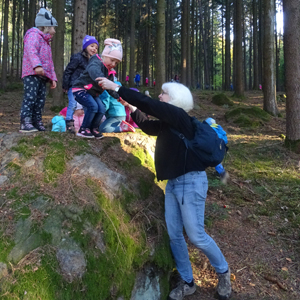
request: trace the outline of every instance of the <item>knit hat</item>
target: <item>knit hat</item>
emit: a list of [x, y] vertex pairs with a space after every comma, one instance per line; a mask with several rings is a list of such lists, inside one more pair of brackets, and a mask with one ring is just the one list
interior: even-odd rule
[[104, 56], [117, 59], [120, 61], [122, 60], [123, 53], [122, 46], [120, 41], [116, 39], [109, 38], [104, 41], [104, 43], [105, 47], [102, 53], [102, 56]]
[[67, 107], [63, 108], [59, 113], [61, 115], [65, 117], [66, 117], [67, 109]]
[[86, 35], [83, 40], [82, 44], [83, 46], [82, 45], [82, 50], [86, 49], [88, 46], [94, 43], [96, 43], [99, 47], [99, 44], [95, 37], [93, 36]]
[[56, 20], [49, 11], [44, 8], [41, 8], [38, 13], [35, 19], [35, 26], [38, 27], [51, 26], [58, 26], [58, 24]]

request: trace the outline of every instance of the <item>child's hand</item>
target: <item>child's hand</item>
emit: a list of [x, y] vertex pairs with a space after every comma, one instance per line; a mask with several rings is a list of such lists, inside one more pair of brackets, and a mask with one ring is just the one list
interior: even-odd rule
[[50, 87], [51, 89], [55, 89], [57, 85], [56, 81], [53, 81], [50, 83]]
[[45, 73], [42, 67], [40, 66], [39, 66], [34, 69], [36, 74], [42, 76], [46, 75], [45, 74]]

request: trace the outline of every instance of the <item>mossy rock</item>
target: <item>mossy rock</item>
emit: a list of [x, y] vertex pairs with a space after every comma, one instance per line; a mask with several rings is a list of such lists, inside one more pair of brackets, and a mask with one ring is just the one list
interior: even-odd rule
[[267, 122], [271, 119], [271, 115], [266, 112], [263, 110], [257, 107], [241, 107], [233, 109], [225, 114], [225, 117], [227, 121], [231, 121], [236, 124], [240, 127], [245, 127], [256, 128], [262, 126], [266, 122]]
[[229, 96], [225, 96], [227, 95], [221, 93], [221, 94], [214, 95], [212, 99], [212, 103], [216, 104], [216, 105], [220, 106], [224, 105], [233, 106], [233, 104], [234, 104], [232, 100], [227, 97]]

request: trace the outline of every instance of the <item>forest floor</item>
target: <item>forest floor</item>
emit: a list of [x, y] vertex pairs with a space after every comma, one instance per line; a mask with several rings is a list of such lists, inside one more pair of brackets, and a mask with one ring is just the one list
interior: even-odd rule
[[[231, 299], [240, 300], [254, 299], [258, 300], [267, 299], [289, 300], [300, 299], [300, 243], [299, 236], [300, 214], [299, 202], [300, 188], [300, 156], [284, 148], [285, 122], [285, 101], [278, 101], [279, 109], [283, 117], [272, 117], [269, 122], [262, 122], [258, 128], [241, 128], [232, 122], [225, 119], [225, 113], [231, 109], [227, 106], [215, 106], [211, 101], [214, 93], [209, 91], [202, 92], [194, 91], [194, 97], [196, 105], [191, 114], [203, 119], [207, 117], [212, 117], [228, 132], [229, 146], [229, 151], [225, 161], [225, 167], [231, 177], [226, 185], [222, 185], [212, 169], [208, 169], [209, 187], [206, 209], [206, 230], [215, 240], [220, 247], [231, 268], [233, 290]], [[196, 293], [184, 299], [190, 300], [207, 300], [214, 299], [214, 293], [217, 282], [217, 277], [207, 258], [194, 247], [187, 239], [194, 272], [194, 278], [198, 287]], [[0, 93], [0, 132], [13, 132], [19, 130], [19, 114], [22, 98], [22, 90]], [[241, 102], [233, 98], [234, 107], [262, 107], [263, 101], [263, 96], [261, 92], [247, 92], [245, 99]], [[51, 129], [51, 120], [55, 114], [50, 108], [51, 102], [50, 97], [46, 102], [43, 120]]]

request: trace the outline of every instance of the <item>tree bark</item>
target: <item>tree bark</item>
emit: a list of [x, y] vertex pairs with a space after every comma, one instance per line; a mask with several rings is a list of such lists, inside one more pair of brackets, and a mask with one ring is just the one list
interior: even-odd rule
[[1, 87], [4, 88], [6, 87], [7, 83], [7, 72], [8, 52], [8, 25], [9, 5], [9, 0], [5, 0], [4, 7], [4, 18], [3, 37], [3, 48], [2, 63], [1, 82]]
[[76, 53], [82, 50], [82, 43], [83, 39], [87, 33], [87, 0], [75, 0], [74, 11], [74, 29], [73, 42], [72, 49], [73, 53]]
[[53, 1], [53, 14], [57, 21], [59, 25], [55, 28], [56, 30], [52, 47], [53, 53], [53, 58], [54, 66], [57, 77], [57, 87], [53, 91], [52, 95], [53, 97], [53, 103], [52, 101], [53, 106], [63, 106], [64, 96], [62, 88], [62, 82], [64, 67], [64, 52], [61, 50], [64, 49], [64, 45], [65, 11], [65, 2], [60, 0], [55, 0], [57, 1]]
[[300, 8], [298, 0], [283, 0], [284, 20], [284, 48], [285, 70], [286, 100], [286, 139], [288, 144], [298, 141], [298, 152], [300, 152], [300, 102], [300, 63], [299, 65], [300, 57], [300, 49], [299, 45], [300, 35]]
[[135, 66], [135, 0], [131, 0], [131, 14], [130, 33], [130, 59], [129, 78], [130, 86], [134, 86], [134, 82], [135, 72], [134, 68]]
[[156, 40], [155, 45], [156, 51], [155, 74], [156, 83], [155, 90], [155, 94], [158, 95], [162, 85], [165, 81], [166, 74], [166, 70], [165, 65], [166, 65], [164, 52], [165, 54], [165, 1], [163, 0], [158, 0], [157, 3], [157, 9], [156, 32]]
[[276, 117], [278, 114], [278, 109], [276, 101], [276, 89], [275, 66], [274, 39], [274, 21], [275, 13], [274, 0], [264, 0], [264, 41], [263, 64], [263, 76], [264, 80], [263, 84], [264, 102], [263, 109]]
[[188, 65], [187, 61], [188, 51], [188, 7], [189, 1], [187, 0], [182, 0], [182, 4], [181, 25], [181, 74], [180, 79], [181, 83], [185, 84], [186, 86], [187, 82], [187, 69]]

